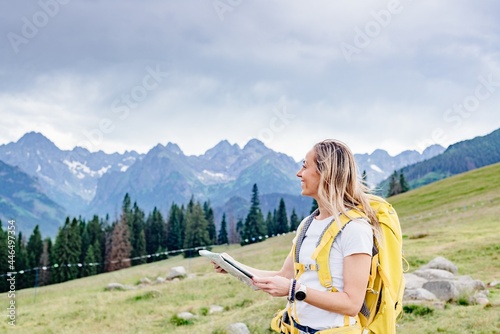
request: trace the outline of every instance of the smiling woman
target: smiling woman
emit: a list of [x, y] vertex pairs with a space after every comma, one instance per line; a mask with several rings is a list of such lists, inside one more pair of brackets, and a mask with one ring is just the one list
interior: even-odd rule
[[[396, 213], [387, 202], [370, 195], [358, 176], [354, 156], [346, 144], [337, 140], [325, 140], [316, 144], [307, 154], [297, 175], [301, 179], [302, 195], [314, 198], [319, 207], [300, 223], [291, 249], [280, 270], [274, 271], [256, 269], [234, 261], [252, 273], [253, 284], [262, 291], [276, 297], [288, 297], [287, 307], [272, 319], [271, 328], [280, 333], [290, 334], [305, 333], [331, 334], [336, 333], [361, 333], [363, 328], [372, 333], [395, 333], [395, 319], [387, 315], [401, 312], [401, 305], [395, 307], [392, 300], [383, 300], [382, 312], [386, 315], [376, 318], [383, 320], [373, 327], [379, 295], [367, 292], [382, 289], [384, 283], [389, 286], [393, 281], [381, 283], [380, 277], [385, 275], [370, 274], [371, 267], [376, 268], [379, 255], [386, 261], [382, 263], [384, 270], [388, 266], [398, 267], [392, 260], [399, 261], [399, 272], [394, 268], [397, 284], [395, 302], [397, 306], [402, 296], [402, 285], [401, 248], [401, 233]], [[382, 244], [382, 228], [378, 218], [384, 215], [394, 226], [395, 243], [390, 248], [395, 258], [387, 257], [384, 248], [388, 248], [386, 243]], [[227, 273], [222, 267], [214, 264], [216, 272]], [[384, 290], [384, 297], [392, 296], [392, 291]], [[373, 253], [373, 249], [381, 250]]]

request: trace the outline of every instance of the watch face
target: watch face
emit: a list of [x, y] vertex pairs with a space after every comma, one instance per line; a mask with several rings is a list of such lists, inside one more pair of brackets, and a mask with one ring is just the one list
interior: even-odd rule
[[306, 297], [306, 293], [303, 291], [297, 291], [295, 296], [296, 300], [301, 301], [305, 299]]

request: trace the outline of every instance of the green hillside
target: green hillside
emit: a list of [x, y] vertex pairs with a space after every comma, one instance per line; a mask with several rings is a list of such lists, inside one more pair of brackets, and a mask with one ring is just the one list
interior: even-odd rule
[[[285, 298], [273, 298], [259, 292], [255, 292], [232, 277], [213, 273], [210, 265], [205, 258], [185, 259], [179, 256], [161, 262], [133, 267], [128, 269], [35, 289], [26, 289], [16, 292], [16, 333], [195, 333], [222, 334], [228, 324], [244, 321], [253, 333], [266, 333], [272, 314], [285, 304]], [[452, 260], [458, 266], [460, 275], [469, 275], [486, 283], [500, 279], [500, 195], [499, 188], [500, 163], [451, 177], [389, 199], [399, 213], [405, 238], [405, 255], [412, 266], [411, 270], [439, 255]], [[500, 287], [490, 289], [490, 305], [485, 307], [450, 305], [429, 315], [419, 316], [405, 314], [399, 324], [398, 333], [500, 333]], [[268, 269], [280, 267], [291, 246], [292, 234], [288, 234], [244, 247], [236, 245], [215, 248], [214, 251], [227, 251], [237, 259], [250, 265]], [[154, 281], [157, 276], [166, 276], [171, 267], [183, 265], [193, 277], [176, 282], [168, 282], [125, 291], [104, 291], [108, 283], [115, 282], [136, 286], [141, 278], [148, 277]], [[198, 315], [193, 324], [178, 326], [170, 319], [180, 311], [189, 311]], [[0, 304], [6, 316], [9, 299], [7, 294], [0, 294]], [[211, 305], [221, 305], [226, 311], [216, 314], [206, 314]], [[12, 330], [4, 317], [0, 325], [0, 332]]]

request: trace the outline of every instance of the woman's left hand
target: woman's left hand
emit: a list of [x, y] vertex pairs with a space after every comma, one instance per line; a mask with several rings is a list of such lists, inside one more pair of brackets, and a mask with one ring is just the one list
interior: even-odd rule
[[253, 280], [254, 285], [263, 291], [269, 294], [274, 297], [288, 296], [290, 285], [290, 279], [280, 276], [274, 276], [272, 277], [254, 277]]

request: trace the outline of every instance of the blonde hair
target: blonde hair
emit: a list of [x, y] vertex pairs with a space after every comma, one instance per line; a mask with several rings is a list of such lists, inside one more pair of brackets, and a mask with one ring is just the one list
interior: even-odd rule
[[349, 217], [348, 210], [353, 209], [361, 210], [367, 217], [374, 230], [375, 235], [378, 236], [380, 231], [380, 224], [374, 212], [369, 203], [369, 190], [362, 181], [358, 178], [357, 167], [354, 156], [349, 147], [344, 143], [339, 140], [328, 139], [316, 144], [313, 148], [315, 155], [315, 161], [320, 178], [318, 190], [318, 198], [322, 206], [332, 214], [337, 222], [339, 222], [338, 215], [343, 214]]

